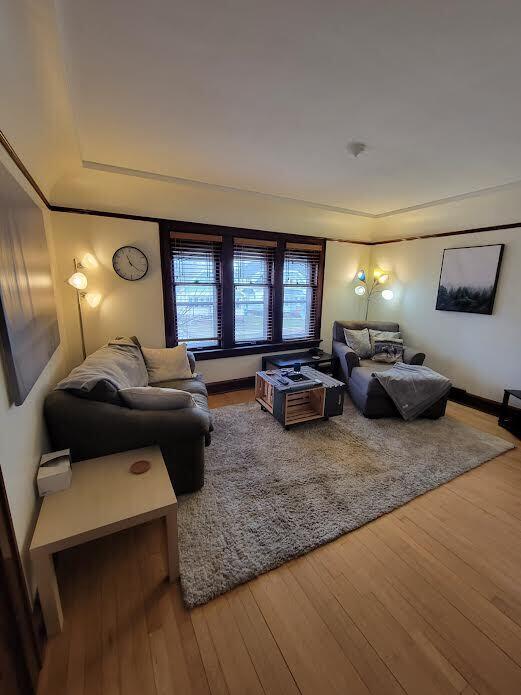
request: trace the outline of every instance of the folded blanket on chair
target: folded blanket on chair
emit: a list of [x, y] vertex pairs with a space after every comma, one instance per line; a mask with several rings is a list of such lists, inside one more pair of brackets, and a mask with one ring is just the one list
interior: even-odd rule
[[391, 369], [374, 373], [373, 375], [380, 383], [394, 403], [405, 421], [409, 421], [414, 419], [447, 394], [451, 387], [451, 383], [449, 379], [427, 367], [402, 363], [396, 363]]

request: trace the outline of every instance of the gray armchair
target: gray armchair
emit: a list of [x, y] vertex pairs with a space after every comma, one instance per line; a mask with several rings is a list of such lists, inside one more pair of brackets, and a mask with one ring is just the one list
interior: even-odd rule
[[[389, 369], [392, 365], [376, 362], [369, 359], [359, 359], [358, 355], [346, 345], [343, 329], [360, 330], [365, 328], [382, 331], [391, 331], [396, 332], [400, 330], [398, 323], [388, 322], [364, 321], [335, 321], [333, 325], [333, 335], [332, 352], [336, 358], [336, 376], [348, 385], [348, 390], [352, 400], [365, 417], [372, 418], [398, 416], [396, 407], [383, 388], [378, 380], [373, 376], [374, 372]], [[422, 365], [425, 359], [425, 354], [409, 346], [405, 346], [403, 361], [409, 364]], [[424, 412], [423, 416], [435, 419], [445, 414], [446, 397]]]

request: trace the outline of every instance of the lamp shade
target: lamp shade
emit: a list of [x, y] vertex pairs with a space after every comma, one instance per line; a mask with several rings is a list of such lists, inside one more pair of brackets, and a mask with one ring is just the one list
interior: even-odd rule
[[89, 253], [87, 253], [82, 257], [81, 262], [82, 267], [86, 268], [87, 269], [93, 269], [97, 267], [98, 263], [96, 259], [93, 254]]
[[382, 298], [385, 300], [389, 301], [393, 299], [394, 295], [393, 291], [389, 289], [386, 289], [382, 291]]
[[389, 274], [387, 273], [383, 273], [385, 274], [380, 275], [378, 279], [378, 282], [381, 284], [385, 284], [389, 279]]
[[102, 298], [101, 294], [97, 292], [89, 292], [85, 295], [85, 299], [89, 305], [93, 308], [97, 307], [100, 303]]
[[354, 289], [355, 294], [359, 295], [357, 296], [362, 296], [366, 294], [366, 287], [363, 285], [357, 285]]
[[366, 275], [364, 269], [360, 269], [357, 274], [357, 277], [360, 281], [365, 282], [366, 278]]
[[73, 287], [78, 290], [82, 290], [86, 289], [88, 283], [87, 278], [84, 273], [80, 272], [74, 272], [69, 278], [67, 282]]

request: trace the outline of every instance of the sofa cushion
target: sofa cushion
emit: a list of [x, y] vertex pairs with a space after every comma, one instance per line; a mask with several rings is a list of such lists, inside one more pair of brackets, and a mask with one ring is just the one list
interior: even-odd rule
[[189, 392], [176, 389], [147, 386], [148, 387], [134, 387], [120, 390], [119, 394], [125, 405], [131, 408], [146, 410], [174, 410], [182, 408], [194, 407], [195, 403], [193, 395]]
[[333, 339], [344, 342], [343, 328], [347, 328], [353, 330], [361, 330], [365, 328], [376, 330], [391, 331], [399, 331], [399, 324], [392, 322], [370, 321], [361, 321], [357, 320], [355, 321], [335, 321], [333, 325]]
[[349, 347], [361, 358], [371, 357], [372, 351], [369, 332], [367, 328], [360, 330], [353, 330], [345, 328], [344, 329], [345, 344]]
[[122, 338], [113, 340], [90, 355], [56, 386], [56, 390], [66, 390], [84, 398], [117, 404], [122, 404], [117, 393], [122, 388], [148, 386], [148, 374], [139, 348], [129, 338]]
[[198, 375], [188, 379], [178, 379], [168, 380], [150, 384], [151, 386], [183, 390], [193, 394], [199, 394], [207, 397], [208, 393], [203, 378]]
[[187, 349], [185, 344], [181, 344], [175, 347], [158, 349], [142, 347], [141, 349], [143, 354], [148, 372], [150, 382], [155, 383], [175, 379], [188, 379], [192, 378], [192, 372], [187, 354]]

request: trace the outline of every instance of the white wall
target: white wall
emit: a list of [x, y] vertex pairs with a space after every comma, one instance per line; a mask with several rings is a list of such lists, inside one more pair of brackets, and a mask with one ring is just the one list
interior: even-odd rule
[[[75, 293], [65, 281], [72, 271], [74, 257], [80, 258], [87, 252], [94, 253], [100, 264], [95, 270], [87, 271], [89, 287], [102, 293], [103, 301], [96, 310], [82, 303], [87, 352], [92, 352], [113, 336], [135, 334], [145, 346], [164, 346], [164, 324], [158, 224], [102, 217], [63, 213], [52, 213], [54, 239], [57, 251], [57, 273], [61, 280], [58, 291], [63, 307], [69, 347], [69, 363], [71, 367], [81, 361], [78, 317]], [[322, 327], [323, 348], [330, 349], [332, 323], [335, 318], [351, 318], [359, 315], [360, 303], [351, 288], [354, 275], [360, 265], [369, 261], [369, 247], [341, 242], [327, 242]], [[261, 367], [261, 355], [201, 361], [197, 369], [209, 383], [250, 376]], [[115, 274], [112, 267], [112, 255], [117, 248], [128, 244], [138, 246], [147, 254], [150, 270], [142, 280], [135, 282], [124, 281]]]
[[[427, 358], [426, 364], [448, 376], [455, 386], [466, 389], [469, 393], [500, 401], [505, 387], [518, 387], [521, 382], [520, 342], [521, 338], [521, 283], [519, 273], [521, 266], [521, 230], [509, 230], [403, 242], [372, 247], [372, 263], [392, 272], [396, 298], [390, 302], [377, 301], [372, 304], [369, 317], [373, 319], [396, 320], [400, 325], [408, 342], [426, 352]], [[489, 316], [482, 315], [436, 311], [435, 307], [443, 248], [506, 243], [493, 315]]]
[[[60, 277], [59, 294], [64, 307], [65, 327], [70, 347], [69, 362], [71, 367], [81, 361], [81, 350], [76, 293], [66, 282], [73, 271], [73, 258], [81, 259], [87, 251], [94, 254], [99, 263], [97, 268], [85, 271], [89, 282], [88, 290], [99, 291], [104, 297], [99, 307], [94, 309], [82, 301], [82, 310], [87, 353], [92, 352], [113, 337], [120, 335], [137, 335], [144, 344], [151, 347], [164, 347], [164, 325], [158, 225], [153, 223], [65, 213], [52, 213], [53, 234], [57, 252], [57, 273]], [[123, 280], [113, 271], [112, 258], [114, 251], [124, 245], [134, 245], [143, 250], [149, 261], [149, 269], [145, 277], [135, 282]]]
[[[28, 586], [33, 590], [30, 567], [27, 549], [32, 536], [36, 513], [39, 507], [39, 499], [36, 494], [35, 485], [35, 475], [41, 454], [49, 450], [43, 417], [43, 401], [47, 393], [64, 374], [65, 366], [66, 345], [63, 328], [63, 314], [58, 306], [58, 318], [60, 327], [61, 343], [23, 404], [17, 407], [9, 404], [4, 372], [0, 364], [0, 464], [5, 484], [17, 541], [21, 553]], [[39, 200], [0, 147], [0, 160], [9, 170], [38, 205]], [[54, 252], [50, 230], [50, 215], [44, 210], [44, 219], [52, 265], [54, 258]], [[56, 277], [53, 271], [53, 275], [56, 291]]]

